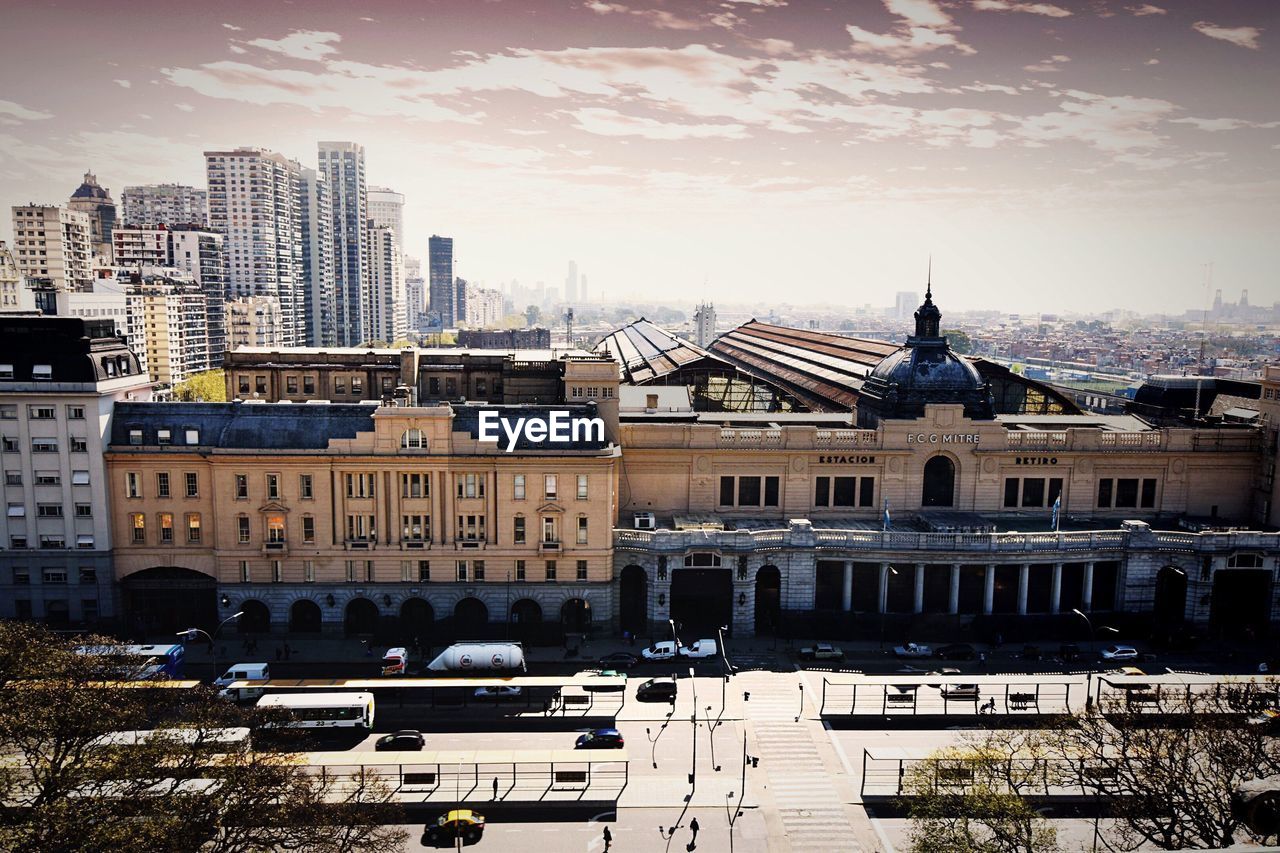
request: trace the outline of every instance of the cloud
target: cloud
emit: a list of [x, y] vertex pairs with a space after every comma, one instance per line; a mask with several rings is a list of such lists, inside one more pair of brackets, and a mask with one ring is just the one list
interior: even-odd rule
[[748, 136], [747, 129], [743, 124], [693, 124], [662, 122], [651, 118], [625, 115], [614, 110], [598, 108], [587, 108], [569, 112], [574, 119], [578, 128], [594, 134], [608, 136], [637, 136], [649, 139], [673, 140], [703, 138], [720, 138], [741, 139]]
[[190, 113], [195, 111], [195, 107], [187, 103], [179, 102], [174, 104], [175, 108], [181, 111]]
[[114, 79], [113, 82], [122, 88], [129, 89], [132, 85], [131, 81], [124, 79]]
[[317, 61], [337, 52], [337, 47], [333, 44], [341, 41], [341, 36], [334, 32], [310, 31], [295, 31], [281, 39], [273, 40], [262, 38], [251, 40], [247, 44], [297, 59]]
[[1135, 149], [1153, 149], [1163, 146], [1165, 139], [1154, 130], [1167, 115], [1177, 109], [1174, 104], [1160, 99], [1125, 96], [1107, 96], [1076, 90], [1068, 90], [1059, 95], [1063, 98], [1057, 111], [1020, 118], [1014, 135], [1028, 144], [1037, 145], [1052, 141], [1075, 140], [1103, 152], [1119, 153]]
[[1013, 95], [1019, 94], [1018, 90], [1010, 86], [999, 84], [976, 83], [959, 87], [963, 90], [982, 93], [989, 92], [995, 92]]
[[1170, 123], [1188, 124], [1201, 131], [1212, 132], [1226, 131], [1244, 128], [1272, 128], [1280, 126], [1280, 121], [1262, 122], [1254, 122], [1246, 120], [1229, 118], [1218, 118], [1210, 119], [1194, 117], [1170, 119]]
[[225, 23], [225, 22], [221, 24], [223, 28], [233, 31], [239, 31], [243, 30], [243, 27], [237, 26], [230, 23]]
[[1145, 65], [1151, 66], [1160, 64], [1160, 60], [1156, 58], [1150, 58], [1145, 61], [1144, 64]]
[[1128, 7], [1128, 11], [1136, 16], [1163, 15], [1167, 14], [1167, 10], [1151, 4], [1144, 4], [1134, 7]]
[[678, 31], [683, 30], [692, 31], [714, 26], [732, 30], [743, 21], [738, 16], [728, 11], [705, 14], [697, 17], [682, 17], [664, 9], [652, 8], [633, 8], [621, 3], [593, 0], [585, 4], [586, 8], [600, 15], [616, 14], [629, 15], [640, 19], [657, 29]]
[[53, 118], [53, 113], [30, 109], [10, 100], [0, 100], [0, 122], [7, 124], [16, 124], [25, 121], [43, 120]]
[[1070, 11], [1059, 6], [1047, 3], [1023, 2], [1016, 0], [972, 0], [972, 4], [975, 9], [983, 11], [1005, 11], [1022, 12], [1056, 18], [1068, 17], [1072, 15]]
[[1025, 70], [1035, 73], [1047, 73], [1056, 72], [1061, 70], [1061, 65], [1071, 61], [1069, 56], [1058, 54], [1050, 57], [1036, 64], [1024, 66]]
[[887, 10], [903, 19], [887, 33], [875, 33], [851, 24], [846, 26], [846, 30], [854, 42], [853, 49], [859, 53], [880, 53], [893, 58], [903, 59], [944, 47], [949, 47], [965, 54], [974, 54], [975, 50], [957, 39], [953, 31], [960, 28], [953, 25], [950, 17], [932, 0], [883, 0]]
[[1233, 28], [1222, 27], [1205, 21], [1198, 21], [1191, 26], [1194, 30], [1208, 37], [1228, 42], [1244, 48], [1256, 50], [1260, 48], [1259, 39], [1261, 32], [1259, 28], [1245, 26]]

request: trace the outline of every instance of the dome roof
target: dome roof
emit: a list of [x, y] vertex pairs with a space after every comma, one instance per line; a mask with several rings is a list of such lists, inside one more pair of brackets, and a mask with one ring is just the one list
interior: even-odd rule
[[885, 385], [897, 385], [900, 394], [914, 392], [958, 392], [982, 390], [986, 383], [972, 364], [956, 354], [945, 344], [941, 346], [906, 346], [882, 360], [869, 375], [868, 380], [877, 380]]
[[84, 182], [75, 190], [71, 196], [72, 199], [98, 199], [108, 201], [111, 199], [108, 191], [99, 185], [94, 174], [87, 172], [84, 176]]

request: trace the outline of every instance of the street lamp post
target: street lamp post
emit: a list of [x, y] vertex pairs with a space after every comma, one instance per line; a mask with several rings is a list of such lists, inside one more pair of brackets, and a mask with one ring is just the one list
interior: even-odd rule
[[741, 814], [741, 807], [745, 797], [745, 783], [746, 771], [749, 759], [747, 752], [747, 733], [744, 727], [743, 738], [743, 759], [741, 784], [737, 806], [731, 808], [731, 803], [735, 792], [731, 791], [726, 795], [726, 813], [729, 826], [729, 841], [730, 853], [734, 851], [734, 827], [736, 820]]
[[882, 652], [884, 648], [885, 618], [888, 605], [888, 575], [898, 575], [897, 571], [891, 564], [888, 568], [888, 573], [885, 577], [885, 587], [880, 605], [880, 627], [879, 648]]
[[1109, 626], [1100, 626], [1096, 629], [1091, 620], [1087, 615], [1077, 608], [1073, 608], [1072, 612], [1084, 619], [1089, 629], [1091, 638], [1090, 643], [1090, 664], [1087, 672], [1086, 695], [1086, 709], [1093, 708], [1092, 678], [1098, 668], [1096, 658], [1097, 653], [1096, 644], [1097, 630], [1103, 630], [1118, 633], [1116, 629]]
[[202, 634], [208, 639], [214, 671], [213, 680], [217, 679], [220, 675], [218, 664], [218, 656], [216, 650], [215, 639], [226, 624], [243, 616], [243, 611], [239, 611], [224, 619], [211, 634], [202, 629], [194, 627], [178, 633], [177, 636], [185, 640], [192, 640]]
[[733, 668], [728, 660], [724, 645], [724, 637], [723, 632], [727, 629], [726, 625], [717, 627], [719, 637], [721, 657], [725, 670], [721, 677], [722, 692], [720, 712], [713, 722], [710, 717], [711, 706], [706, 707], [712, 765], [715, 771], [719, 772], [721, 768], [716, 762], [714, 747], [714, 737], [716, 729], [721, 725], [726, 706], [728, 681], [733, 672]]

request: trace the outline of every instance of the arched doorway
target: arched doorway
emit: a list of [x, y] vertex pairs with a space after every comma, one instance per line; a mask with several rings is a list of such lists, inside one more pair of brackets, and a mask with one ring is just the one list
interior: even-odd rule
[[766, 565], [759, 569], [756, 577], [755, 600], [755, 635], [769, 635], [777, 631], [781, 615], [781, 582], [780, 571], [776, 566]]
[[619, 616], [621, 629], [635, 634], [648, 633], [647, 594], [647, 574], [641, 566], [629, 565], [622, 570], [620, 581], [620, 597]]
[[240, 603], [239, 610], [243, 614], [236, 623], [237, 632], [241, 634], [254, 634], [269, 633], [271, 628], [271, 620], [269, 608], [263, 602], [256, 600], [248, 600]]
[[571, 598], [564, 602], [561, 609], [561, 622], [565, 632], [576, 633], [582, 633], [586, 631], [591, 621], [590, 603], [580, 598]]
[[321, 630], [322, 616], [320, 608], [315, 602], [309, 599], [300, 599], [291, 604], [289, 618], [289, 631], [300, 633], [319, 633]]
[[1166, 629], [1175, 629], [1181, 626], [1185, 620], [1187, 591], [1187, 576], [1185, 572], [1172, 566], [1166, 566], [1161, 568], [1157, 574], [1155, 594], [1154, 613], [1156, 624]]
[[180, 567], [154, 567], [125, 576], [120, 583], [125, 613], [129, 631], [139, 637], [155, 634], [172, 634], [195, 626], [211, 632], [215, 629], [221, 619], [235, 611], [226, 610], [220, 617], [217, 605], [216, 580], [208, 574]]
[[469, 632], [477, 632], [484, 631], [487, 627], [489, 617], [486, 605], [475, 597], [462, 598], [456, 605], [453, 616], [456, 639], [467, 639], [465, 635]]
[[346, 635], [373, 634], [376, 630], [379, 616], [377, 606], [371, 601], [365, 598], [354, 598], [346, 606], [344, 624]]
[[542, 610], [538, 602], [528, 598], [515, 601], [511, 609], [511, 619], [514, 624], [526, 626], [540, 624], [542, 620]]
[[927, 461], [924, 468], [923, 479], [922, 505], [926, 507], [950, 507], [954, 505], [955, 475], [955, 468], [951, 459], [944, 455], [937, 455]]
[[408, 638], [417, 641], [419, 645], [429, 644], [434, 626], [434, 611], [430, 603], [423, 599], [414, 597], [405, 600], [402, 604], [400, 610], [400, 623], [403, 634]]

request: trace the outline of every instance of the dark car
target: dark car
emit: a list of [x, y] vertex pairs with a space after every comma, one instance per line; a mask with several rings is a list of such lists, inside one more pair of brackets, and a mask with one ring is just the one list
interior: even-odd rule
[[934, 652], [935, 657], [947, 660], [972, 660], [977, 656], [974, 647], [965, 643], [955, 643], [938, 647]]
[[599, 659], [599, 664], [603, 669], [625, 670], [636, 666], [639, 660], [638, 656], [625, 652], [617, 652], [605, 656]]
[[660, 701], [674, 702], [677, 691], [676, 681], [671, 678], [654, 678], [642, 683], [637, 689], [636, 700], [641, 701], [662, 702]]
[[375, 747], [376, 751], [421, 751], [425, 744], [425, 737], [417, 730], [402, 730], [380, 737], [376, 742]]
[[593, 730], [582, 735], [577, 739], [575, 745], [575, 749], [619, 749], [624, 747], [624, 738], [618, 730], [613, 728], [602, 728]]

